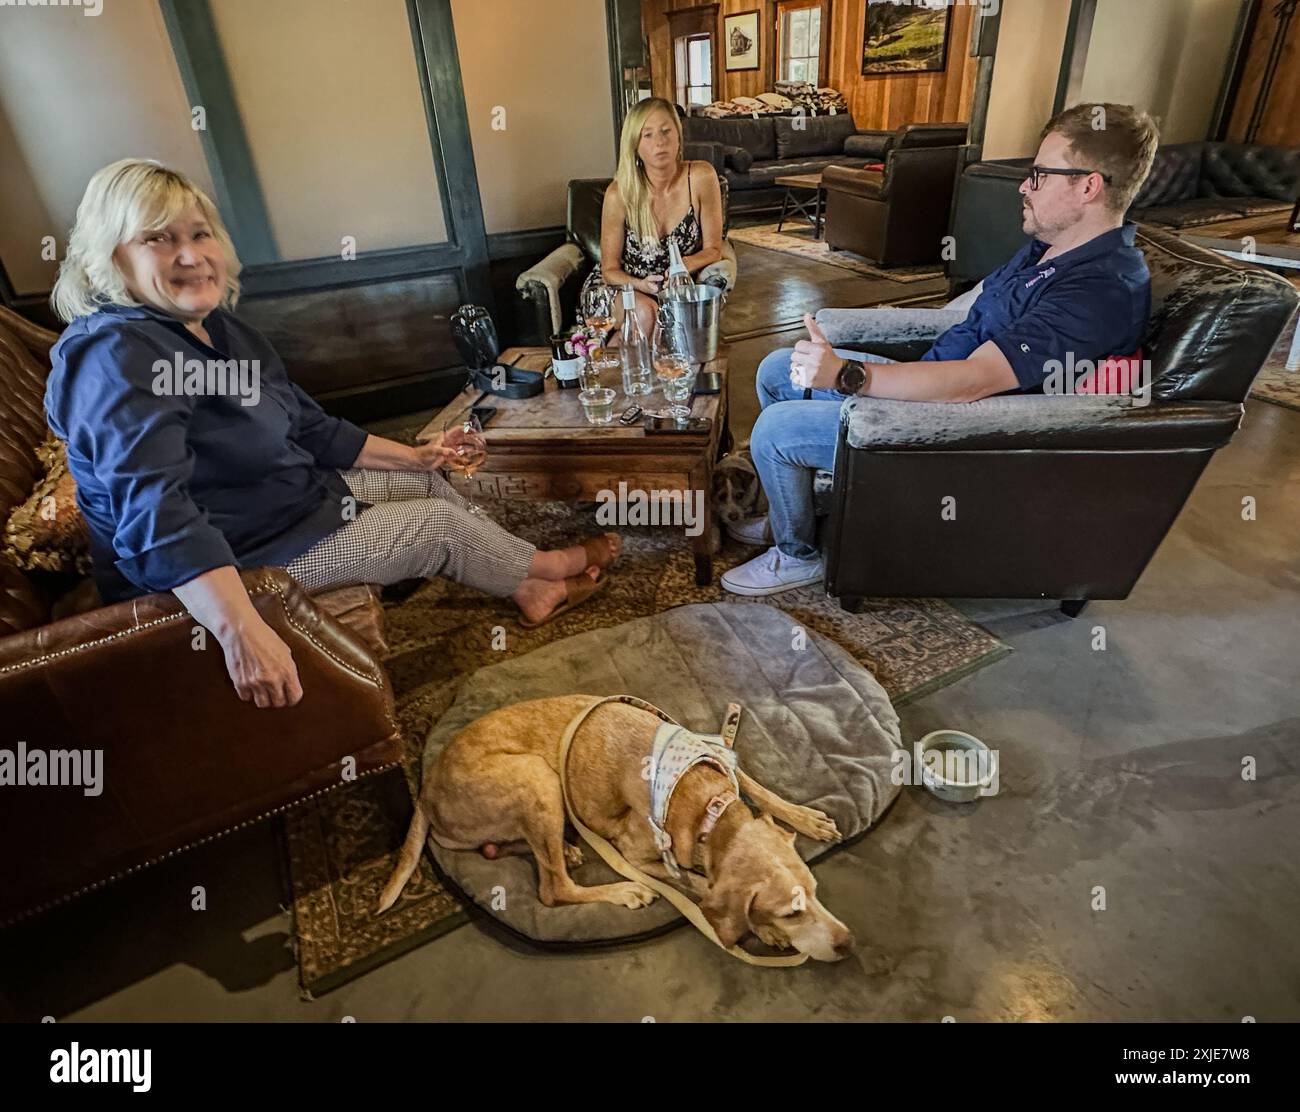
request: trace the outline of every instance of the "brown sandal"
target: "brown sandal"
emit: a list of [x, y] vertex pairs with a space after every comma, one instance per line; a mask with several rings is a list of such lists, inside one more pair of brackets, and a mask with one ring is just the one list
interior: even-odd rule
[[602, 570], [599, 576], [594, 580], [584, 572], [565, 579], [566, 595], [565, 601], [539, 621], [531, 622], [521, 615], [519, 619], [520, 625], [526, 629], [535, 629], [543, 626], [564, 613], [580, 605], [602, 591], [611, 577]]
[[587, 566], [596, 566], [603, 571], [612, 566], [618, 559], [622, 552], [622, 538], [617, 534], [602, 534], [587, 538], [580, 542], [585, 554]]

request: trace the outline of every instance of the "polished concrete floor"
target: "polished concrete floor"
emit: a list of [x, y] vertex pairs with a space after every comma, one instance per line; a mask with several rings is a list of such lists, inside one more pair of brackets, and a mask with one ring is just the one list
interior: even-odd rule
[[[958, 602], [960, 608], [1014, 645], [1015, 653], [901, 710], [906, 740], [943, 725], [967, 729], [1002, 751], [1001, 792], [977, 804], [955, 808], [908, 789], [874, 832], [817, 867], [820, 897], [858, 934], [859, 950], [845, 962], [775, 972], [743, 966], [688, 929], [622, 950], [569, 955], [532, 953], [476, 925], [463, 927], [311, 1004], [299, 1000], [278, 851], [269, 825], [247, 830], [172, 860], [9, 935], [0, 958], [0, 1015], [65, 1019], [461, 1020], [941, 1020], [1300, 1020], [1300, 960], [1294, 942], [1300, 907], [1300, 497], [1300, 413], [1250, 401], [1243, 430], [1214, 460], [1129, 600], [1094, 604], [1072, 622], [1041, 602]], [[727, 326], [736, 332], [796, 319], [804, 306], [878, 301], [879, 283], [757, 249], [741, 249], [742, 282]], [[746, 339], [732, 347], [735, 432], [743, 437], [754, 410], [746, 401], [757, 360], [791, 333]], [[190, 887], [206, 884], [210, 910], [189, 911]], [[1257, 520], [1241, 520], [1243, 496], [1256, 498]]]

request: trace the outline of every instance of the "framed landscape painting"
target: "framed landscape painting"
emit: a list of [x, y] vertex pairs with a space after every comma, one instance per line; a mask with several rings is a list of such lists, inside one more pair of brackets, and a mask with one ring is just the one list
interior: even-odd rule
[[759, 69], [759, 10], [754, 10], [735, 14], [724, 18], [724, 48], [725, 70], [729, 72]]
[[914, 0], [910, 3], [898, 3], [893, 0], [868, 0], [865, 16], [862, 73], [868, 75], [943, 71], [946, 67], [946, 54], [952, 11], [946, 0]]

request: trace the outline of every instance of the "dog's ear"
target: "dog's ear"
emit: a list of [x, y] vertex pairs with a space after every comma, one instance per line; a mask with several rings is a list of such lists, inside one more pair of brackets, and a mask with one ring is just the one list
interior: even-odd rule
[[749, 912], [761, 886], [759, 882], [748, 882], [740, 883], [722, 880], [713, 886], [699, 905], [706, 919], [713, 928], [723, 946], [729, 948], [735, 945], [750, 931]]

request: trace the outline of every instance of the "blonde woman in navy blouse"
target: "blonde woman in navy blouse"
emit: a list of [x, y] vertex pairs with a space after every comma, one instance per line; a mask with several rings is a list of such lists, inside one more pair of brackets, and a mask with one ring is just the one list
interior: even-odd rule
[[[231, 314], [239, 293], [239, 261], [211, 199], [184, 176], [149, 160], [124, 160], [99, 171], [87, 186], [51, 302], [68, 326], [55, 347], [45, 401], [50, 428], [63, 440], [90, 535], [96, 579], [106, 603], [169, 589], [220, 642], [238, 696], [261, 707], [293, 705], [303, 695], [290, 650], [260, 617], [244, 591], [237, 568], [282, 565], [309, 590], [357, 582], [387, 583], [440, 574], [519, 604], [525, 624], [537, 623], [588, 596], [621, 547], [616, 534], [605, 534], [568, 549], [543, 552], [482, 516], [466, 512], [464, 502], [438, 472], [464, 437], [458, 432], [437, 445], [405, 446], [328, 415], [287, 377], [282, 362], [265, 338]], [[230, 359], [246, 373], [219, 380], [211, 369]], [[185, 378], [190, 368], [209, 368], [205, 376]]]

